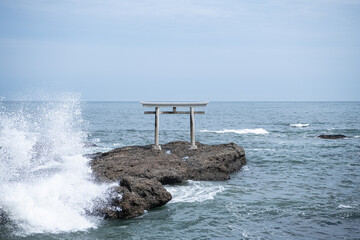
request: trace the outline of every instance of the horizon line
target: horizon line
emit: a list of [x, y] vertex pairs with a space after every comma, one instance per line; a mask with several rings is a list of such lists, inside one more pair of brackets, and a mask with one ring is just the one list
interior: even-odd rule
[[[206, 101], [210, 103], [213, 102], [360, 102], [360, 100], [208, 100]], [[79, 102], [139, 102], [139, 103], [143, 100], [79, 100]], [[0, 104], [2, 102], [60, 102], [63, 100], [0, 100]], [[175, 101], [167, 101], [163, 100], [165, 101], [155, 101], [158, 102], [194, 102], [189, 100], [183, 101], [173, 100]], [[70, 102], [73, 100], [64, 100], [64, 102]]]

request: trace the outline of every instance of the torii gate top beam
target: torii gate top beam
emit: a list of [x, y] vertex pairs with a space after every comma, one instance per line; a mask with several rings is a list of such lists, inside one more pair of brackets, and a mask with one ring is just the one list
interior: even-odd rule
[[144, 107], [206, 107], [206, 105], [210, 102], [140, 102], [143, 106]]

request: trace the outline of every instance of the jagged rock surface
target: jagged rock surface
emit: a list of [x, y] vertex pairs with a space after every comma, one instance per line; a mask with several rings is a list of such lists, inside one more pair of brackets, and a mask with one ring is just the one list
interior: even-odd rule
[[186, 164], [186, 173], [183, 179], [211, 181], [228, 180], [231, 173], [240, 170], [241, 166], [245, 164], [246, 162], [244, 149], [233, 143], [217, 145], [206, 145], [199, 143], [197, 143], [198, 150], [190, 150], [188, 142], [172, 142], [162, 146], [164, 150], [170, 150], [172, 154], [176, 155], [182, 159]]
[[234, 143], [215, 145], [208, 145], [197, 143], [198, 150], [189, 150], [189, 142], [178, 141], [162, 145], [162, 151], [154, 150], [151, 145], [143, 146], [132, 146], [115, 149], [111, 151], [97, 155], [91, 162], [91, 166], [98, 179], [102, 181], [120, 181], [120, 186], [115, 190], [123, 196], [121, 200], [114, 200], [109, 207], [103, 210], [107, 218], [131, 218], [143, 214], [145, 210], [165, 205], [171, 198], [171, 194], [166, 191], [162, 184], [177, 184], [189, 179], [194, 180], [226, 180], [230, 178], [230, 174], [240, 169], [246, 162], [244, 149]]

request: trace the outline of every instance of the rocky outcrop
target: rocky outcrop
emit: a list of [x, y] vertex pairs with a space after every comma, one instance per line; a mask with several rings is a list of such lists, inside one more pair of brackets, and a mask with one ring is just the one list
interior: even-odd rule
[[102, 212], [105, 214], [105, 218], [132, 218], [143, 214], [145, 210], [165, 205], [172, 197], [170, 193], [166, 191], [162, 184], [155, 179], [151, 179], [131, 177], [128, 176], [122, 179], [119, 187], [115, 188], [115, 192], [121, 195], [121, 198], [116, 198], [111, 202], [111, 206], [106, 207]]
[[116, 199], [103, 212], [107, 218], [130, 218], [141, 215], [146, 210], [164, 205], [171, 200], [171, 194], [166, 191], [162, 184], [177, 184], [189, 179], [194, 180], [226, 180], [230, 178], [230, 174], [240, 169], [246, 162], [244, 149], [234, 143], [215, 145], [208, 145], [197, 143], [198, 150], [190, 150], [188, 142], [177, 141], [162, 145], [162, 150], [154, 150], [151, 145], [143, 146], [132, 146], [115, 149], [105, 153], [94, 155], [95, 158], [91, 161], [91, 166], [97, 178], [101, 181], [119, 181], [121, 185], [114, 190], [122, 195], [122, 199]]
[[169, 184], [180, 183], [184, 180], [184, 176], [186, 172], [186, 163], [173, 154], [167, 154], [166, 151], [162, 150], [161, 151], [153, 149], [151, 145], [146, 146], [132, 146], [115, 149], [111, 151], [102, 154], [96, 158], [90, 163], [94, 171], [101, 180], [117, 181], [129, 176], [150, 179], [156, 179], [163, 184]]
[[317, 137], [324, 139], [342, 139], [347, 137], [344, 135], [338, 134], [336, 135], [320, 135]]

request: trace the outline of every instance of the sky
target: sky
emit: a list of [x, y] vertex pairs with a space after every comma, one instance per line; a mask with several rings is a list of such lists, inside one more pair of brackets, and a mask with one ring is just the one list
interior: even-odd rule
[[60, 1], [40, 0], [0, 0], [0, 96], [8, 100], [23, 100], [65, 92], [81, 94], [81, 100], [90, 101], [279, 101], [360, 101], [360, 0], [151, 0], [64, 0]]

